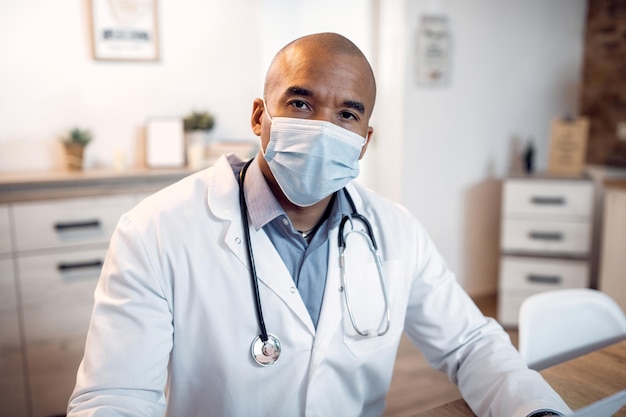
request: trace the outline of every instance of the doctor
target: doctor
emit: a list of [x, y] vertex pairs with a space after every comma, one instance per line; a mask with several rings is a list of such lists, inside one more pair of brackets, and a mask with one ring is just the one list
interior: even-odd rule
[[455, 280], [422, 226], [404, 209], [353, 183], [373, 132], [368, 124], [375, 102], [375, 80], [368, 61], [354, 44], [338, 34], [322, 33], [297, 39], [278, 52], [267, 73], [263, 99], [254, 100], [251, 120], [253, 132], [260, 137], [261, 150], [249, 165], [233, 156], [223, 157], [211, 168], [192, 175], [150, 197], [122, 217], [113, 236], [98, 286], [85, 352], [68, 408], [68, 416], [325, 416], [382, 416], [400, 336], [404, 331], [434, 367], [446, 373], [478, 416], [536, 416], [571, 412], [538, 373], [528, 369], [497, 322], [483, 316]]

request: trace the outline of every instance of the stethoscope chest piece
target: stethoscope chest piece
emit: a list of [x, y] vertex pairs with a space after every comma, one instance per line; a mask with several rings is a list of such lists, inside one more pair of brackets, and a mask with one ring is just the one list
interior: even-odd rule
[[259, 365], [264, 366], [272, 365], [279, 359], [281, 351], [281, 344], [279, 339], [274, 335], [269, 333], [267, 334], [268, 340], [263, 342], [260, 336], [258, 336], [252, 341], [251, 352], [253, 358]]

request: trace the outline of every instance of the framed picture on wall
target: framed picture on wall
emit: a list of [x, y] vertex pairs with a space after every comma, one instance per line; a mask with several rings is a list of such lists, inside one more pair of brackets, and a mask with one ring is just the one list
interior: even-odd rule
[[415, 58], [416, 62], [416, 78], [418, 86], [445, 86], [449, 84], [450, 72], [450, 56], [451, 52], [450, 47], [451, 39], [448, 17], [439, 15], [426, 15], [421, 17], [420, 23], [420, 27], [417, 33], [416, 48], [416, 54]]
[[95, 60], [145, 61], [157, 61], [159, 57], [159, 45], [157, 21], [157, 0], [89, 0], [91, 20], [92, 53]]

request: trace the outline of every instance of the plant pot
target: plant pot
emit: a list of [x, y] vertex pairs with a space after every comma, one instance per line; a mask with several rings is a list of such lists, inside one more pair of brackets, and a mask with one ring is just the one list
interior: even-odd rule
[[206, 148], [211, 140], [210, 131], [202, 130], [187, 131], [186, 133], [187, 165], [189, 168], [194, 170], [204, 168], [206, 165]]
[[69, 170], [75, 171], [82, 170], [83, 166], [83, 157], [85, 146], [76, 144], [64, 144], [65, 149], [66, 153], [66, 164]]

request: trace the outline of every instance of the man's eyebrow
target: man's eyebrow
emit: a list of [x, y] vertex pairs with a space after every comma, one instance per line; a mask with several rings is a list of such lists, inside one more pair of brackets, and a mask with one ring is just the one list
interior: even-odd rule
[[286, 91], [286, 95], [289, 96], [308, 96], [306, 97], [313, 96], [313, 92], [305, 88], [294, 86], [293, 87], [289, 87]]
[[348, 107], [357, 111], [362, 114], [365, 114], [365, 107], [362, 103], [355, 101], [344, 101], [344, 106]]

